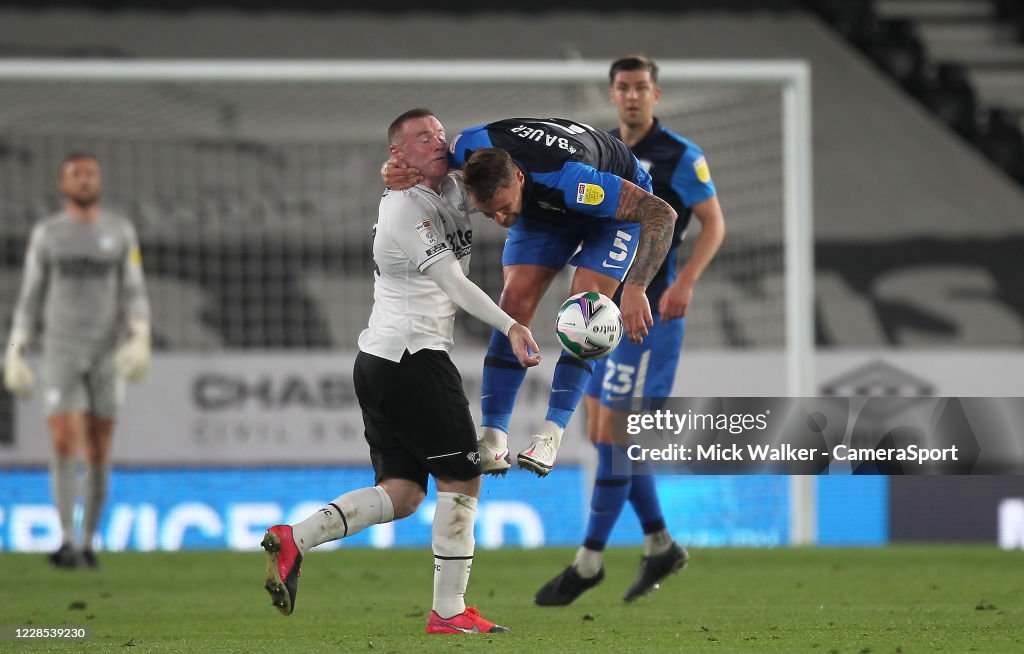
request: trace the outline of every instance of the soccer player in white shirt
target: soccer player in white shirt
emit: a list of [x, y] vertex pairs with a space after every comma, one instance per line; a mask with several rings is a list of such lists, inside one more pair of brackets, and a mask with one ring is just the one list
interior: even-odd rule
[[267, 531], [262, 544], [268, 555], [266, 587], [277, 609], [287, 616], [293, 612], [301, 560], [307, 551], [318, 544], [351, 536], [370, 526], [406, 517], [415, 512], [425, 495], [429, 474], [434, 476], [438, 491], [432, 534], [435, 573], [433, 605], [427, 625], [427, 633], [501, 633], [509, 630], [484, 619], [474, 607], [467, 608], [464, 599], [473, 560], [475, 514], [481, 483], [475, 428], [459, 374], [449, 356], [457, 306], [509, 336], [519, 363], [527, 368], [540, 363], [539, 349], [528, 328], [516, 322], [466, 277], [472, 245], [470, 210], [458, 173], [449, 170], [444, 128], [428, 109], [414, 109], [400, 115], [387, 130], [391, 150], [422, 171], [425, 180], [410, 189], [386, 192], [381, 202], [372, 246], [377, 273], [369, 327], [360, 334], [354, 376], [377, 485], [345, 493], [297, 525], [275, 525]]
[[[43, 322], [41, 372], [44, 409], [52, 439], [51, 482], [62, 531], [62, 545], [49, 559], [59, 568], [97, 567], [92, 541], [107, 494], [112, 431], [124, 396], [123, 377], [135, 382], [147, 373], [150, 357], [150, 316], [136, 231], [126, 219], [100, 208], [101, 172], [98, 160], [91, 154], [72, 153], [61, 162], [58, 185], [64, 200], [64, 210], [35, 224], [25, 258], [23, 282], [14, 315], [5, 358], [4, 385], [11, 392], [24, 399], [31, 395], [36, 379], [23, 355], [38, 323]], [[76, 472], [79, 449], [84, 449], [86, 472], [82, 489], [83, 514], [80, 550], [74, 543], [74, 508], [79, 491]]]

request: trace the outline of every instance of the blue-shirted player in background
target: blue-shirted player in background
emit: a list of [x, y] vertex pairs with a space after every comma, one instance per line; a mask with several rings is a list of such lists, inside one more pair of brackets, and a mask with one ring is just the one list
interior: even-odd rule
[[[503, 252], [504, 286], [499, 305], [520, 323], [530, 325], [539, 301], [561, 268], [570, 263], [576, 266], [571, 292], [597, 291], [612, 297], [624, 279], [621, 307], [626, 334], [631, 340], [642, 341], [654, 319], [645, 293], [671, 243], [676, 213], [667, 203], [651, 194], [650, 176], [620, 140], [584, 124], [560, 118], [512, 118], [467, 129], [449, 145], [453, 166], [462, 167], [468, 196], [477, 208], [510, 231]], [[527, 373], [513, 355], [508, 338], [496, 330], [492, 335], [484, 365], [482, 385], [482, 427], [479, 442], [482, 472], [501, 475], [510, 465], [507, 438], [514, 402]], [[563, 432], [591, 378], [593, 364], [562, 353], [555, 367], [546, 419], [530, 444], [518, 456], [518, 465], [543, 477], [553, 468]]]
[[[646, 292], [671, 244], [676, 213], [668, 203], [651, 194], [651, 177], [620, 140], [584, 124], [560, 118], [516, 118], [468, 128], [449, 145], [452, 167], [464, 167], [464, 181], [471, 201], [498, 224], [510, 229], [503, 253], [504, 285], [499, 306], [523, 325], [530, 325], [539, 302], [558, 272], [569, 262], [576, 266], [571, 292], [597, 291], [612, 297], [624, 279], [621, 306], [626, 335], [640, 342], [654, 323]], [[507, 437], [514, 402], [527, 373], [514, 357], [507, 337], [494, 331], [484, 364], [482, 390], [481, 469], [486, 474], [504, 474], [511, 465]], [[518, 456], [519, 465], [543, 477], [552, 469], [563, 432], [591, 378], [593, 364], [563, 353], [556, 364], [546, 420], [531, 442]], [[386, 163], [381, 175], [390, 188], [404, 188], [419, 181], [418, 171], [395, 159]]]
[[[644, 530], [645, 554], [636, 580], [623, 597], [628, 602], [649, 593], [661, 580], [684, 566], [689, 555], [669, 536], [657, 496], [654, 479], [646, 462], [634, 462], [631, 476], [612, 473], [614, 406], [622, 409], [638, 398], [661, 398], [670, 396], [683, 339], [685, 315], [695, 284], [720, 247], [725, 231], [723, 215], [703, 152], [695, 144], [665, 128], [652, 114], [660, 95], [656, 63], [643, 56], [631, 56], [615, 61], [610, 67], [610, 99], [618, 111], [619, 128], [611, 133], [626, 143], [651, 174], [655, 194], [667, 201], [678, 213], [671, 249], [647, 290], [651, 305], [657, 308], [656, 323], [642, 344], [623, 342], [609, 357], [598, 361], [587, 391], [588, 433], [600, 453], [586, 537], [572, 565], [538, 591], [535, 600], [538, 605], [566, 605], [604, 578], [602, 555], [614, 524], [628, 499]], [[685, 266], [676, 274], [677, 250], [692, 214], [702, 226]]]

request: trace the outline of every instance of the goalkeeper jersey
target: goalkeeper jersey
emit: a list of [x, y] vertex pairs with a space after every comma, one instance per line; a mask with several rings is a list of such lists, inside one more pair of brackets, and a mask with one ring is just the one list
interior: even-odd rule
[[561, 221], [568, 219], [594, 217], [613, 218], [617, 211], [621, 186], [624, 179], [650, 192], [650, 178], [626, 145], [607, 133], [584, 124], [562, 118], [512, 118], [470, 128], [460, 134], [449, 146], [451, 165], [460, 169], [475, 150], [492, 146], [506, 150], [527, 179], [523, 194], [523, 214], [538, 220]]
[[32, 335], [42, 319], [43, 343], [91, 349], [110, 348], [119, 341], [131, 320], [149, 320], [149, 309], [137, 236], [132, 224], [121, 216], [103, 211], [93, 223], [81, 222], [62, 212], [37, 223], [31, 234], [25, 260], [23, 281], [13, 320], [13, 328]]
[[412, 353], [425, 349], [450, 351], [453, 344], [454, 320], [457, 306], [449, 297], [424, 271], [431, 265], [447, 257], [456, 257], [464, 273], [468, 275], [472, 243], [471, 213], [459, 172], [452, 172], [442, 181], [439, 194], [423, 184], [401, 191], [386, 191], [380, 202], [378, 221], [374, 227], [373, 254], [375, 266], [374, 301], [368, 326], [359, 336], [358, 344], [360, 351], [398, 362], [406, 350]]

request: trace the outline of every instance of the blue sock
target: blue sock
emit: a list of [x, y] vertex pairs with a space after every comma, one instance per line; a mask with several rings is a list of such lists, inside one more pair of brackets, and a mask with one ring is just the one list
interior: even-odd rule
[[637, 461], [633, 466], [633, 477], [628, 499], [640, 521], [644, 534], [656, 533], [666, 528], [661, 507], [657, 494], [653, 471], [649, 463]]
[[482, 426], [496, 428], [508, 433], [512, 413], [518, 392], [526, 376], [526, 369], [521, 366], [513, 353], [509, 339], [497, 330], [493, 330], [483, 369], [481, 398]]
[[546, 419], [555, 423], [564, 429], [567, 425], [583, 395], [592, 375], [594, 365], [589, 362], [573, 357], [563, 351], [556, 365], [552, 382], [552, 387]]
[[631, 475], [615, 475], [612, 471], [612, 463], [614, 452], [614, 445], [598, 444], [598, 467], [591, 502], [591, 508], [586, 537], [582, 546], [590, 550], [602, 551], [619, 516], [630, 494]]

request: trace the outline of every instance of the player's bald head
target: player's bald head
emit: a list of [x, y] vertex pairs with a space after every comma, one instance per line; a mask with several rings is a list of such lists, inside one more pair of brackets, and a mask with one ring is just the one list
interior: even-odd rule
[[433, 111], [425, 108], [416, 108], [407, 111], [398, 116], [390, 125], [387, 132], [389, 145], [397, 145], [403, 129], [406, 123], [415, 119], [427, 117], [434, 117]]

